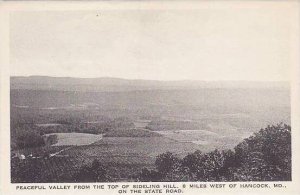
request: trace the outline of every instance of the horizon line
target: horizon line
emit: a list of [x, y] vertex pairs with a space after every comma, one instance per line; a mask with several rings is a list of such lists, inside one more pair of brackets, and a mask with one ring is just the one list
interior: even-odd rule
[[115, 79], [126, 80], [130, 80], [135, 81], [133, 80], [154, 81], [170, 82], [175, 81], [185, 81], [204, 82], [290, 82], [290, 80], [224, 80], [202, 80], [186, 79], [168, 80], [148, 79], [131, 78], [113, 77], [108, 76], [92, 77], [85, 77], [67, 76], [60, 76], [42, 75], [10, 75], [10, 78], [15, 77], [40, 77], [59, 78], [64, 78], [83, 79], [102, 79], [100, 78], [107, 79]]

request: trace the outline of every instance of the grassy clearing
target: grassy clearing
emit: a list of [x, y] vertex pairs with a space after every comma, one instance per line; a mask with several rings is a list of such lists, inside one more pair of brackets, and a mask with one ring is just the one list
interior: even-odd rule
[[83, 133], [51, 133], [53, 134], [48, 134], [45, 136], [56, 135], [57, 137], [57, 143], [56, 143], [52, 146], [67, 146], [76, 145], [74, 146], [88, 145], [93, 143], [102, 139], [102, 135], [89, 134]]
[[202, 149], [201, 146], [191, 143], [181, 143], [167, 138], [161, 137], [104, 137], [103, 139], [94, 143], [90, 145], [84, 146], [78, 146], [65, 152], [71, 156], [78, 155], [85, 155], [86, 158], [100, 158], [104, 161], [109, 162], [121, 162], [126, 161], [126, 164], [137, 163], [149, 164], [153, 164], [156, 156], [160, 154], [168, 151], [180, 155], [185, 155], [190, 152], [193, 152], [198, 149]]

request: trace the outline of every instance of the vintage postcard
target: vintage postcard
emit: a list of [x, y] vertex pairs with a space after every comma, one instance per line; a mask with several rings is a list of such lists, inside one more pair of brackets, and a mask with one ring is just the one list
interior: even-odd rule
[[299, 138], [299, 99], [299, 50], [299, 1], [91, 1], [87, 2], [75, 1], [47, 1], [25, 2], [0, 2], [1, 106], [1, 151], [0, 194], [6, 194], [207, 194], [299, 194]]

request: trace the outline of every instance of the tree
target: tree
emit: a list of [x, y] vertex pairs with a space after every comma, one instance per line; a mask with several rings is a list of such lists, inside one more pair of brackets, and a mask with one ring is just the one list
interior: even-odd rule
[[193, 181], [197, 181], [198, 180], [197, 175], [198, 175], [200, 170], [201, 170], [201, 162], [203, 158], [204, 154], [199, 150], [198, 150], [193, 153], [189, 154], [183, 158], [182, 166], [185, 167], [189, 178], [189, 180]]
[[240, 159], [239, 160], [240, 167], [236, 169], [235, 180], [260, 181], [286, 181], [291, 180], [291, 127], [287, 125], [283, 124], [279, 124], [275, 126], [268, 126], [267, 128], [263, 129], [256, 133], [252, 136], [246, 139], [235, 147], [236, 159]]
[[78, 182], [105, 182], [109, 181], [110, 178], [108, 176], [107, 171], [103, 165], [97, 160], [94, 160], [90, 166], [87, 165], [83, 166], [75, 176], [75, 181]]
[[21, 149], [24, 148], [33, 147], [37, 147], [45, 145], [44, 140], [40, 135], [33, 131], [21, 131], [17, 133], [16, 138], [16, 143], [17, 147]]
[[183, 173], [182, 166], [182, 160], [173, 154], [169, 152], [168, 152], [158, 155], [155, 162], [155, 163], [157, 171], [161, 174], [161, 177], [163, 181], [181, 181], [185, 180], [186, 176], [187, 175]]
[[162, 176], [158, 171], [154, 170], [150, 170], [146, 168], [143, 168], [141, 172], [140, 172], [138, 176], [138, 180], [144, 182], [153, 182], [160, 181], [162, 180]]
[[166, 153], [161, 154], [158, 156], [157, 157], [155, 163], [157, 169], [160, 173], [165, 174], [171, 171], [178, 162], [179, 164], [180, 159], [174, 155], [170, 152], [166, 152]]

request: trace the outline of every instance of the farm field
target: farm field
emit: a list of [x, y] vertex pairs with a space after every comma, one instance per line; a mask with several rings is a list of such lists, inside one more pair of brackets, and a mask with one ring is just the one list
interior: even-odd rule
[[[53, 182], [57, 180], [62, 180], [67, 181], [82, 166], [91, 164], [96, 159], [104, 165], [109, 165], [110, 172], [113, 180], [119, 181], [123, 179], [128, 181], [128, 178], [140, 172], [142, 168], [153, 168], [156, 156], [167, 151], [175, 153], [183, 157], [188, 153], [200, 148], [196, 144], [190, 143], [182, 143], [163, 137], [147, 137], [143, 138], [139, 137], [103, 137], [103, 139], [89, 145], [80, 145], [71, 147], [61, 146], [54, 146], [44, 149], [45, 151], [50, 151], [54, 152], [61, 151], [59, 154], [49, 158], [44, 158], [42, 154], [42, 150], [30, 149], [21, 152], [27, 155], [30, 153], [41, 157], [34, 159], [27, 159], [21, 163], [24, 166], [34, 166], [40, 170], [50, 170], [48, 171], [42, 172], [42, 177], [49, 182]], [[12, 161], [12, 166], [18, 163], [16, 159]]]
[[57, 136], [57, 143], [53, 144], [53, 146], [70, 146], [74, 145], [77, 146], [84, 145], [88, 145], [93, 143], [97, 141], [102, 139], [102, 135], [89, 134], [85, 133], [50, 133], [52, 134], [47, 134], [44, 136], [49, 136], [53, 135]]
[[90, 145], [75, 147], [62, 153], [63, 154], [67, 154], [71, 156], [81, 154], [87, 157], [97, 158], [101, 158], [101, 162], [121, 162], [127, 164], [137, 163], [148, 164], [153, 164], [156, 156], [162, 153], [167, 151], [175, 153], [179, 155], [185, 155], [190, 152], [194, 151], [202, 147], [192, 143], [182, 143], [163, 137], [104, 137], [103, 139], [94, 143]]
[[[75, 156], [55, 156], [51, 158], [27, 159], [21, 162], [21, 163], [14, 158], [11, 162], [11, 166], [15, 169], [12, 169], [12, 182], [15, 183], [48, 183], [61, 181], [66, 182], [74, 182], [73, 176], [77, 173], [80, 168], [84, 165], [90, 164], [92, 160], [97, 158], [89, 159], [85, 158], [79, 154]], [[109, 173], [110, 173], [111, 181], [128, 181], [132, 179], [134, 182], [135, 175], [139, 173], [144, 167], [150, 168], [154, 168], [154, 165], [137, 163], [125, 164], [122, 162], [118, 162], [116, 158], [114, 161], [109, 163], [105, 163], [101, 162], [105, 167], [106, 165]], [[22, 176], [23, 180], [19, 180], [19, 177], [15, 176], [15, 174], [21, 175], [24, 167], [35, 171], [29, 172], [32, 174], [24, 175]]]
[[[244, 131], [242, 135], [239, 131], [235, 134], [230, 136], [206, 130], [167, 130], [165, 131], [154, 131], [157, 133], [164, 136], [165, 137], [176, 141], [182, 143], [193, 143], [199, 145], [199, 146], [203, 151], [212, 150], [216, 148], [230, 149], [234, 147], [240, 140], [246, 138], [252, 133]], [[237, 130], [232, 130], [232, 132], [236, 131]]]

